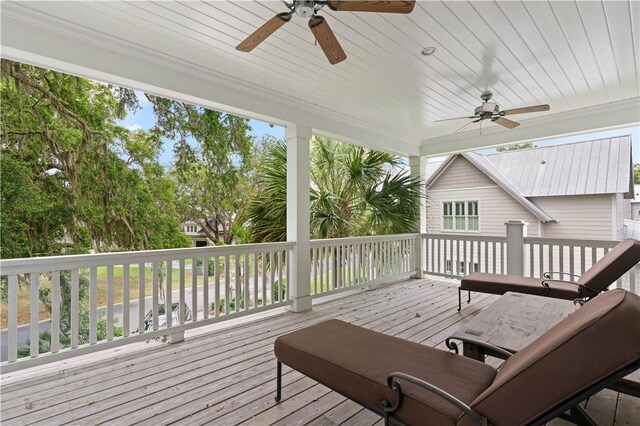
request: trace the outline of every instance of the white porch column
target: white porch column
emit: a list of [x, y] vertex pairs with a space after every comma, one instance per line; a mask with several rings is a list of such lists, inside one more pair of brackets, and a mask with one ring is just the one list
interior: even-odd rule
[[506, 223], [506, 232], [507, 248], [506, 252], [507, 256], [507, 274], [512, 275], [524, 276], [524, 239], [527, 235], [527, 229], [528, 223], [521, 220], [511, 220]]
[[419, 178], [421, 183], [420, 190], [420, 205], [419, 224], [418, 231], [419, 235], [416, 241], [415, 248], [415, 263], [416, 273], [415, 278], [423, 278], [426, 267], [426, 242], [423, 242], [422, 238], [422, 234], [426, 233], [426, 190], [425, 181], [426, 157], [420, 156], [409, 157], [410, 174], [414, 177]]
[[291, 310], [295, 312], [311, 310], [310, 283], [310, 143], [312, 135], [311, 128], [297, 125], [286, 126], [285, 136], [287, 143], [287, 241], [292, 241], [296, 243], [290, 263], [291, 280], [290, 285], [292, 303]]

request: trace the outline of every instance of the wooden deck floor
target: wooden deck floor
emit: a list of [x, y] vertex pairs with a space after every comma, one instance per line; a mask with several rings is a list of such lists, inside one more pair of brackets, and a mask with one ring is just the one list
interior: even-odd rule
[[[301, 314], [279, 311], [238, 320], [241, 324], [221, 324], [194, 332], [182, 343], [171, 345], [155, 341], [120, 348], [3, 376], [1, 392], [1, 421], [5, 425], [22, 424], [111, 424], [115, 425], [136, 424], [227, 425], [240, 424], [263, 425], [281, 424], [340, 425], [367, 425], [382, 424], [379, 417], [285, 366], [283, 378], [283, 401], [277, 406], [274, 401], [275, 381], [275, 360], [272, 352], [274, 339], [283, 333], [330, 318], [336, 318], [386, 333], [437, 347], [444, 347], [443, 340], [497, 297], [475, 293], [471, 304], [465, 305], [461, 314], [456, 311], [457, 293], [455, 283], [432, 280], [411, 280], [370, 291], [359, 291], [315, 303], [313, 311]], [[610, 391], [604, 391], [589, 400], [586, 409], [602, 425], [640, 425], [640, 400]], [[554, 421], [553, 425], [562, 425], [564, 421]]]

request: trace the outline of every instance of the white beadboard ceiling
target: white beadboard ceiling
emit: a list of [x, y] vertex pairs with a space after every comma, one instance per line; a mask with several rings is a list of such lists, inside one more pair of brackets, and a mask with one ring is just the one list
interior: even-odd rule
[[[308, 28], [306, 20], [296, 16], [251, 53], [239, 53], [233, 47], [273, 15], [287, 10], [280, 1], [142, 2], [16, 2], [2, 1], [2, 18], [34, 23], [70, 36], [172, 62], [193, 73], [222, 75], [275, 102], [293, 102], [311, 109], [385, 132], [416, 146], [423, 140], [449, 135], [466, 121], [434, 123], [435, 120], [468, 115], [480, 104], [479, 93], [488, 86], [503, 109], [543, 103], [551, 104], [550, 115], [637, 98], [640, 90], [638, 31], [640, 1], [564, 1], [452, 2], [418, 1], [413, 13], [406, 15], [367, 13], [333, 12], [326, 7], [320, 12], [327, 20], [347, 54], [347, 61], [330, 66]], [[436, 46], [438, 53], [429, 57], [421, 56], [420, 51], [425, 46]], [[524, 114], [513, 118], [526, 125], [526, 120], [544, 114]], [[3, 40], [13, 35], [3, 30]]]

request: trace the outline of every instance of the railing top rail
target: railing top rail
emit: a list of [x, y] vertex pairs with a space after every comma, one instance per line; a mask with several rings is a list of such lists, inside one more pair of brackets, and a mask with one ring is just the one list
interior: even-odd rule
[[422, 235], [422, 239], [432, 239], [453, 240], [468, 241], [491, 242], [506, 242], [506, 237], [498, 236], [483, 236], [475, 235], [447, 233], [448, 234], [439, 234], [427, 233]]
[[398, 234], [388, 235], [366, 236], [354, 237], [338, 238], [320, 239], [310, 240], [311, 247], [331, 245], [349, 244], [360, 243], [386, 241], [392, 241], [396, 240], [417, 238], [419, 234], [416, 233], [412, 234]]
[[238, 254], [278, 250], [294, 249], [295, 242], [277, 242], [275, 243], [247, 244], [224, 246], [154, 250], [105, 253], [25, 258], [0, 260], [0, 275], [7, 275], [31, 272], [47, 272], [61, 270], [68, 270], [98, 266], [117, 265], [126, 265], [158, 261], [177, 260]]
[[621, 241], [613, 240], [592, 240], [570, 239], [551, 238], [535, 237], [524, 237], [524, 243], [528, 244], [557, 245], [568, 246], [584, 247], [607, 248], [611, 248], [617, 245]]

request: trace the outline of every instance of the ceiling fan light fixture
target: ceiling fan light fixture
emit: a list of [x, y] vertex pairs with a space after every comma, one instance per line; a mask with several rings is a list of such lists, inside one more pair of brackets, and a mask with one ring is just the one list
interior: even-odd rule
[[437, 49], [436, 47], [426, 47], [422, 49], [421, 54], [424, 56], [430, 56], [436, 53]]

